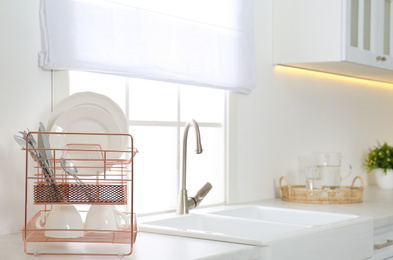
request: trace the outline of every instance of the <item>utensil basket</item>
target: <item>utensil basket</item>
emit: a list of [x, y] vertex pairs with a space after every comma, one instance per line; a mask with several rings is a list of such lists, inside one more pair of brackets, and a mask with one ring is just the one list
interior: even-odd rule
[[[362, 178], [359, 175], [354, 178], [351, 186], [340, 186], [332, 188], [320, 189], [309, 189], [304, 185], [290, 185], [288, 180], [286, 177], [282, 176], [279, 181], [281, 199], [290, 202], [309, 203], [332, 204], [359, 203], [363, 201], [363, 194], [364, 186]], [[361, 186], [355, 186], [356, 180], [359, 180]], [[286, 183], [283, 186], [283, 181]]]
[[60, 203], [82, 204], [91, 203], [98, 203], [123, 204], [127, 203], [127, 184], [88, 184], [84, 185], [65, 183], [55, 185], [57, 186], [48, 185], [44, 183], [39, 183], [34, 186], [34, 200], [35, 204]]
[[[131, 254], [137, 233], [136, 216], [133, 211], [133, 166], [134, 156], [138, 151], [133, 146], [133, 138], [130, 134], [105, 133], [28, 132], [26, 139], [30, 136], [36, 139], [39, 135], [46, 135], [50, 141], [51, 148], [45, 148], [29, 147], [25, 149], [26, 155], [25, 200], [25, 226], [21, 229], [24, 242], [24, 249], [26, 254], [35, 255], [95, 255], [122, 256]], [[51, 210], [51, 205], [71, 204], [76, 207], [84, 222], [90, 205], [117, 205], [129, 219], [130, 225], [120, 230], [93, 230], [82, 229], [84, 236], [76, 238], [69, 238], [47, 237], [44, 232], [49, 229], [43, 229], [36, 226], [36, 219], [42, 214]], [[41, 157], [34, 159], [30, 156], [31, 151], [39, 154], [43, 151], [51, 153], [51, 157], [45, 159]], [[72, 167], [78, 171], [73, 177], [65, 170]], [[62, 159], [73, 164], [63, 168], [61, 164]], [[72, 143], [63, 142], [72, 136], [72, 140], [80, 140], [80, 142]], [[70, 229], [58, 229], [54, 231], [69, 232], [77, 231]], [[104, 144], [91, 142], [95, 140], [103, 140]]]

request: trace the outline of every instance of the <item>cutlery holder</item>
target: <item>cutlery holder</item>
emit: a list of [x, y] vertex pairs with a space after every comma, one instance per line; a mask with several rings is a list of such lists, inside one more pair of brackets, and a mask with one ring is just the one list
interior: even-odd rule
[[[137, 232], [136, 217], [133, 211], [133, 170], [134, 156], [138, 151], [133, 146], [133, 137], [128, 134], [91, 133], [29, 132], [28, 136], [46, 135], [51, 141], [51, 148], [26, 148], [26, 176], [25, 191], [26, 195], [25, 216], [25, 226], [21, 229], [24, 242], [25, 253], [31, 255], [105, 255], [110, 256], [131, 255]], [[42, 214], [50, 211], [53, 205], [60, 205], [73, 204], [82, 216], [86, 217], [87, 209], [90, 205], [118, 205], [129, 219], [130, 225], [126, 228], [119, 230], [93, 230], [81, 229], [83, 237], [71, 238], [47, 237], [45, 231], [50, 230], [39, 228], [36, 223], [36, 219]], [[38, 153], [43, 150], [51, 155], [49, 159], [33, 158], [29, 155], [33, 152]], [[66, 234], [75, 230], [60, 229], [55, 231]], [[103, 140], [105, 144], [91, 142], [96, 139]], [[64, 167], [61, 162], [65, 160], [72, 163]], [[62, 140], [78, 140], [79, 142], [66, 143]], [[68, 169], [72, 167], [74, 174], [70, 174]], [[114, 148], [110, 146], [116, 144]]]
[[115, 204], [122, 205], [127, 204], [127, 184], [120, 185], [86, 184], [87, 185], [74, 184], [70, 184], [48, 185], [44, 183], [34, 185], [34, 204], [60, 203], [83, 204], [89, 203], [93, 204], [100, 203]]

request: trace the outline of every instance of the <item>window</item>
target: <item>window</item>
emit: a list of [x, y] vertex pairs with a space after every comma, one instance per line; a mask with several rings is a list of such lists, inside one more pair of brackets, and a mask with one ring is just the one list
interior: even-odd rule
[[134, 171], [134, 211], [139, 214], [166, 211], [176, 209], [179, 186], [179, 178], [181, 171], [182, 146], [184, 123], [194, 118], [198, 123], [200, 128], [203, 153], [198, 155], [194, 153], [195, 147], [195, 132], [191, 126], [188, 134], [187, 165], [187, 189], [190, 197], [208, 181], [212, 183], [213, 188], [202, 203], [204, 205], [210, 205], [225, 202], [225, 144], [226, 122], [225, 116], [226, 110], [226, 91], [199, 87], [184, 87], [178, 84], [92, 73], [71, 71], [69, 75], [70, 79], [70, 94], [78, 92], [91, 91], [106, 95], [118, 103], [125, 113], [129, 121], [129, 132], [134, 138], [134, 145], [139, 151], [135, 158]]

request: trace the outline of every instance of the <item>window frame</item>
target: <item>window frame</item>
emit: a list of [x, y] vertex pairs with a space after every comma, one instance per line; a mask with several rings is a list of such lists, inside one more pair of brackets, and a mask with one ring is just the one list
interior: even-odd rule
[[[129, 114], [129, 79], [126, 79], [125, 84], [126, 93], [125, 98], [125, 111], [124, 111], [130, 127], [134, 126], [143, 127], [154, 127], [158, 126], [163, 127], [176, 127], [177, 143], [176, 145], [177, 149], [176, 159], [177, 173], [176, 171], [177, 179], [177, 184], [176, 182], [177, 192], [180, 188], [180, 182], [179, 178], [181, 173], [182, 161], [181, 163], [182, 153], [182, 144], [183, 134], [182, 129], [187, 122], [180, 120], [180, 87], [177, 88], [177, 101], [178, 99], [177, 121], [142, 120], [131, 120]], [[221, 201], [217, 203], [206, 205], [209, 206], [222, 204], [226, 204], [228, 200], [228, 124], [229, 98], [230, 92], [223, 90], [218, 91], [224, 91], [223, 99], [224, 97], [223, 119], [222, 123], [197, 121], [201, 129], [206, 128], [222, 128], [223, 138], [223, 147], [221, 147], [223, 154], [223, 192]], [[62, 99], [71, 95], [70, 90], [70, 76], [68, 71], [56, 72], [52, 71], [52, 112], [56, 103]], [[172, 208], [164, 210], [142, 212], [142, 215], [149, 215], [176, 210]], [[193, 190], [190, 192], [197, 192]]]

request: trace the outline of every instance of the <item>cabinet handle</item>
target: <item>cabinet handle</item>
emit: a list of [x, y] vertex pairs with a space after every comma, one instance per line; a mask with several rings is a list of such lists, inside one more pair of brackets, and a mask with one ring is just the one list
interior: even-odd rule
[[376, 249], [380, 249], [385, 247], [393, 245], [393, 240], [389, 240], [389, 238], [386, 243], [378, 244], [374, 244], [374, 248]]
[[376, 59], [376, 60], [381, 61], [386, 61], [386, 57], [381, 56], [377, 56]]

